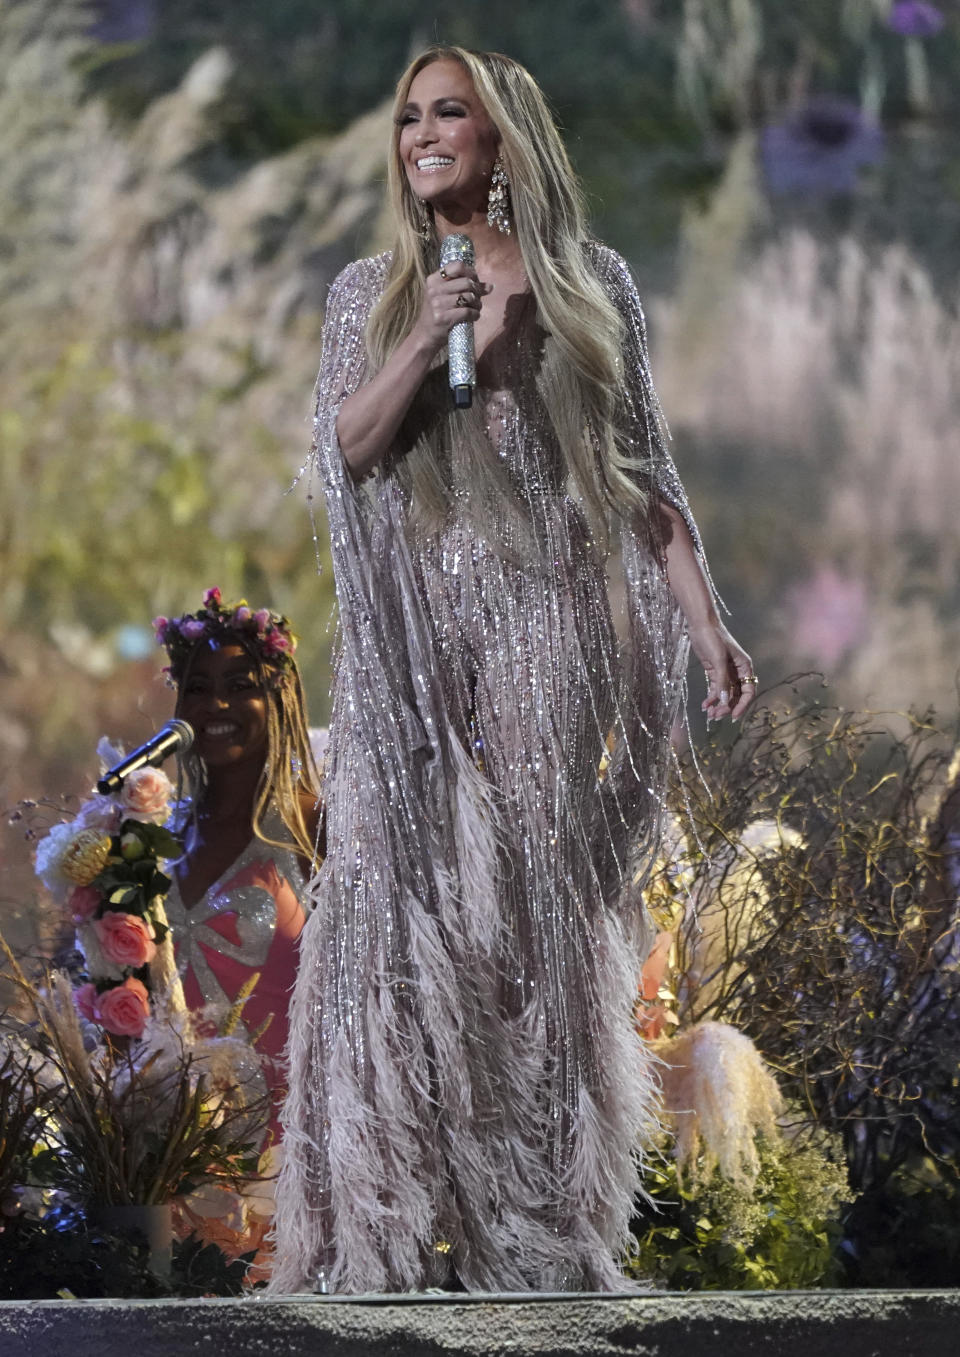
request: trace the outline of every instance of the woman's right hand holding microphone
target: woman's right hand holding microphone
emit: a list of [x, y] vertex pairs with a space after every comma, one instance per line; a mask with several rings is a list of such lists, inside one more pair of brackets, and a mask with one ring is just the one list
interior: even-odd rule
[[473, 267], [455, 259], [427, 277], [420, 314], [411, 331], [375, 375], [342, 401], [336, 423], [342, 456], [356, 481], [370, 472], [391, 448], [413, 399], [455, 324], [475, 321], [480, 317], [483, 296], [492, 291], [492, 285], [480, 282]]
[[491, 291], [491, 285], [480, 282], [474, 269], [462, 260], [456, 260], [444, 265], [426, 278], [422, 309], [414, 330], [436, 352], [446, 344], [451, 329], [459, 323], [474, 322], [480, 318], [483, 296]]

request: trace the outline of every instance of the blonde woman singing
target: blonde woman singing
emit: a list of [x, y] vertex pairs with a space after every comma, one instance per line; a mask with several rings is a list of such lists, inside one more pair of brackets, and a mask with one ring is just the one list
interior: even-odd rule
[[[482, 1290], [623, 1289], [619, 1262], [656, 1106], [654, 1076], [630, 1021], [639, 968], [649, 942], [639, 893], [661, 821], [671, 725], [682, 697], [688, 640], [707, 672], [709, 716], [741, 715], [755, 692], [751, 661], [722, 625], [687, 502], [661, 435], [638, 297], [624, 260], [588, 236], [577, 183], [539, 87], [522, 66], [499, 54], [431, 47], [409, 67], [398, 87], [389, 171], [396, 232], [393, 250], [347, 267], [330, 289], [317, 398], [313, 466], [325, 489], [342, 631], [327, 775], [328, 855], [316, 881], [291, 1014], [290, 1078], [273, 1290], [385, 1291], [453, 1285]], [[470, 409], [452, 407], [446, 360], [451, 327], [474, 323], [477, 389]], [[440, 265], [442, 242], [452, 232], [471, 237], [477, 262]], [[607, 577], [617, 572], [627, 609], [624, 637], [614, 627]]]

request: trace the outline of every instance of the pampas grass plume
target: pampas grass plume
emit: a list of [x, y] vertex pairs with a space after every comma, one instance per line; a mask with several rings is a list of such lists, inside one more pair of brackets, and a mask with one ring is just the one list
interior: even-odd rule
[[707, 1179], [716, 1168], [724, 1178], [745, 1190], [751, 1190], [760, 1167], [756, 1144], [757, 1134], [774, 1138], [783, 1103], [776, 1083], [750, 1038], [728, 1024], [705, 1021], [651, 1044], [663, 1063], [660, 1072], [663, 1095], [663, 1122], [675, 1135], [674, 1151], [679, 1175]]

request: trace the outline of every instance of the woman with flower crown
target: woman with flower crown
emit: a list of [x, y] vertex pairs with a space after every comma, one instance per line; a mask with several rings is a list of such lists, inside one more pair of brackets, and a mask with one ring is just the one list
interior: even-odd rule
[[[260, 1057], [253, 1080], [262, 1080], [273, 1096], [275, 1111], [268, 1130], [271, 1144], [280, 1138], [276, 1116], [285, 1087], [281, 1057], [287, 1040], [287, 1009], [296, 969], [299, 938], [305, 921], [305, 883], [319, 849], [320, 809], [318, 779], [309, 742], [303, 689], [294, 657], [296, 641], [287, 619], [267, 609], [253, 610], [246, 603], [224, 604], [219, 589], [208, 589], [198, 612], [155, 620], [156, 637], [169, 653], [169, 677], [177, 689], [176, 715], [190, 724], [195, 740], [185, 763], [190, 794], [177, 813], [174, 826], [184, 841], [184, 853], [172, 867], [173, 882], [165, 904], [186, 1002], [190, 1009], [228, 1009], [251, 985], [237, 1033], [248, 1035]], [[231, 1244], [222, 1231], [217, 1242]], [[210, 1232], [194, 1219], [202, 1235]]]
[[[540, 90], [522, 66], [497, 54], [433, 47], [412, 63], [399, 82], [388, 171], [396, 237], [392, 251], [350, 265], [330, 287], [310, 463], [325, 492], [341, 625], [327, 774], [328, 855], [315, 882], [291, 1014], [290, 1083], [277, 1217], [273, 1290], [394, 1291], [457, 1283], [472, 1290], [617, 1289], [641, 1155], [655, 1125], [655, 1076], [631, 1023], [639, 967], [650, 938], [639, 893], [658, 839], [672, 726], [682, 695], [689, 642], [706, 670], [708, 717], [740, 716], [755, 692], [751, 661], [721, 623], [694, 522], [662, 435], [639, 302], [624, 260], [588, 236], [576, 181]], [[453, 408], [445, 359], [448, 334], [459, 322], [473, 323], [477, 381], [471, 408]], [[442, 240], [463, 232], [472, 239], [477, 262], [440, 262]], [[618, 636], [607, 576], [626, 605]]]

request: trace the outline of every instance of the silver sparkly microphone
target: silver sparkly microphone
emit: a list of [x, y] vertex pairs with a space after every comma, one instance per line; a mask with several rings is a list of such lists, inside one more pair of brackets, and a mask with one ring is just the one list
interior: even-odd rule
[[[466, 321], [456, 324], [448, 334], [448, 356], [449, 384], [454, 396], [454, 407], [467, 409], [472, 403], [472, 394], [476, 381], [473, 322]], [[459, 260], [471, 267], [475, 264], [475, 251], [471, 238], [462, 234], [450, 234], [445, 237], [442, 243], [440, 260], [441, 267]]]

